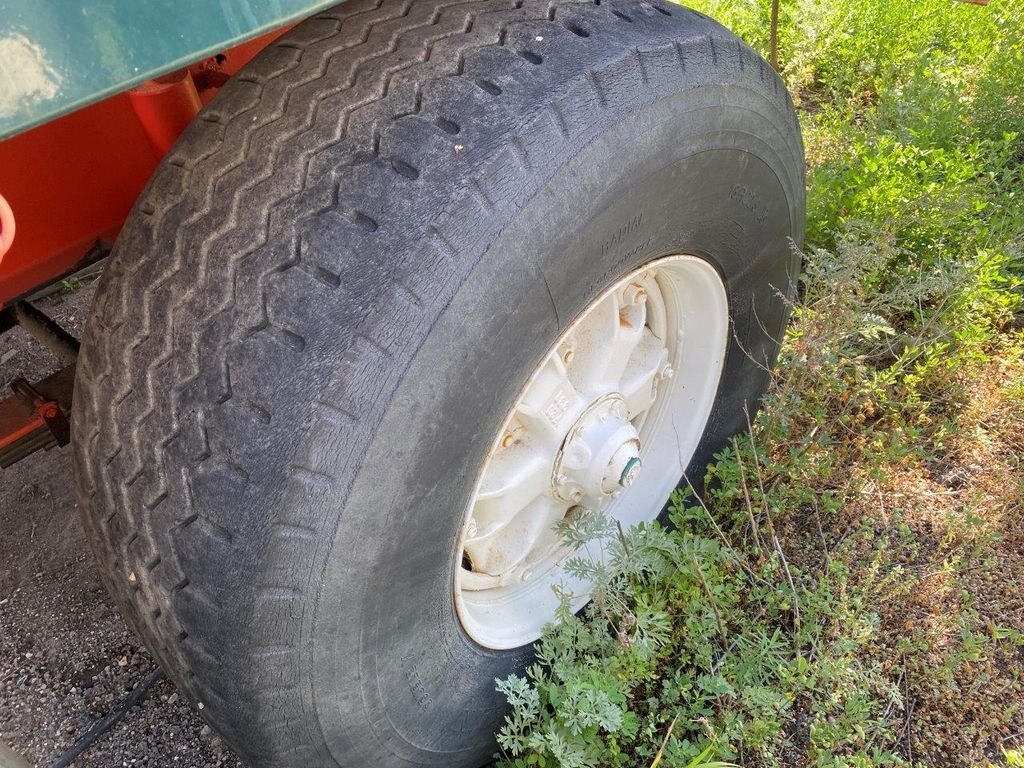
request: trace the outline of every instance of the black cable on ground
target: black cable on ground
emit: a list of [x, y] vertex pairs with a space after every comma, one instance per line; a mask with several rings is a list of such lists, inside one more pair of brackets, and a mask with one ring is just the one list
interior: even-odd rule
[[73, 761], [87, 749], [106, 731], [142, 699], [150, 688], [162, 678], [162, 670], [158, 667], [154, 667], [136, 684], [130, 693], [111, 710], [108, 714], [98, 721], [87, 731], [70, 747], [56, 758], [48, 768], [68, 768]]

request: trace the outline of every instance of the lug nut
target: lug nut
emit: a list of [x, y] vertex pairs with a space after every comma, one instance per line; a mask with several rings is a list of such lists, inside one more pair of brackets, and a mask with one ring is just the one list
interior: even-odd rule
[[643, 287], [637, 284], [632, 284], [625, 289], [623, 296], [625, 305], [634, 305], [642, 303], [647, 300], [647, 292]]
[[583, 506], [575, 505], [568, 508], [563, 518], [571, 521], [581, 518], [586, 512]]

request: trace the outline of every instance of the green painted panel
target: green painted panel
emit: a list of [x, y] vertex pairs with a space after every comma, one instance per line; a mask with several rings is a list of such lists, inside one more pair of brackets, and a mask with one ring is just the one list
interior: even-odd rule
[[292, 21], [339, 3], [335, 0], [0, 0], [0, 139], [29, 128], [130, 87], [138, 83], [186, 65]]

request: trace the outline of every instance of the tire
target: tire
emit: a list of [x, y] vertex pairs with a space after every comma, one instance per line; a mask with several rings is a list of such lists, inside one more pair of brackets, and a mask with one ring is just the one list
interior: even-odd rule
[[451, 599], [460, 525], [484, 457], [524, 382], [566, 325], [598, 294], [628, 272], [664, 254], [691, 253], [714, 265], [728, 292], [730, 331], [720, 386], [688, 471], [695, 478], [757, 405], [788, 316], [804, 223], [803, 155], [792, 104], [775, 73], [735, 36], [704, 16], [666, 2], [352, 0], [289, 31], [228, 83], [179, 140], [134, 207], [103, 277], [81, 351], [73, 412], [77, 491], [84, 525], [107, 585], [132, 625], [167, 673], [252, 766], [476, 766], [490, 758], [505, 706], [493, 683], [529, 662], [530, 646], [499, 651], [478, 646], [462, 630]]

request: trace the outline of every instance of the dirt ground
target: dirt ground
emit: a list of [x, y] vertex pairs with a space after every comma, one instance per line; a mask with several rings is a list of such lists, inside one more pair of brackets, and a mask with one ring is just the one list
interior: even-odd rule
[[[71, 453], [67, 448], [37, 454], [0, 473], [0, 740], [38, 766], [47, 766], [93, 724], [112, 709], [155, 663], [111, 604], [91, 559], [77, 518], [71, 485]], [[169, 681], [160, 681], [143, 701], [73, 764], [77, 766], [178, 766], [185, 768], [215, 766], [243, 767], [241, 762], [207, 726]], [[21, 375], [36, 381], [59, 367], [57, 360], [18, 328], [0, 337], [0, 386]], [[84, 284], [39, 301], [37, 305], [77, 335], [81, 332], [95, 285]]]

